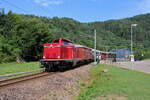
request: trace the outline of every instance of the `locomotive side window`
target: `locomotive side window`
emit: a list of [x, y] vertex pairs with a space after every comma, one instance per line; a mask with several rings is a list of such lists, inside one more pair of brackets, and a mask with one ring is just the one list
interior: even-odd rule
[[63, 40], [62, 43], [62, 44], [67, 45], [73, 44], [71, 42]]

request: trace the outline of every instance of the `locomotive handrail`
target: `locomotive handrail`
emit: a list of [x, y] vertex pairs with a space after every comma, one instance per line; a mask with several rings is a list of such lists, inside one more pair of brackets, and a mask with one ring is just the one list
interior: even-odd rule
[[20, 75], [32, 74], [33, 73], [38, 72], [42, 72], [46, 69], [45, 68], [41, 68], [41, 69], [34, 70], [25, 72], [19, 72], [10, 74], [0, 75], [0, 80], [2, 80], [6, 79]]

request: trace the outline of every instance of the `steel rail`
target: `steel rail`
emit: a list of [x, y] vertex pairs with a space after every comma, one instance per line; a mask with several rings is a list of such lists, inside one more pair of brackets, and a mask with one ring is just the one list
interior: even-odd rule
[[0, 81], [3, 80], [5, 80], [19, 75], [29, 75], [34, 73], [43, 72], [46, 70], [43, 68], [35, 70], [24, 72], [19, 72], [10, 74], [0, 75]]
[[54, 74], [52, 73], [54, 72], [48, 73], [50, 72], [41, 72], [43, 73], [38, 73], [34, 74], [21, 77], [4, 80], [1, 80], [0, 83], [0, 87], [8, 86], [13, 84], [25, 81], [34, 79], [39, 78], [45, 76]]

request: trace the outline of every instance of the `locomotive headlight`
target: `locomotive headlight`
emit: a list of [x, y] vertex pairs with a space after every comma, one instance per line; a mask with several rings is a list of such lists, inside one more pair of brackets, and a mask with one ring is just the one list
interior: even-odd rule
[[43, 56], [43, 60], [44, 59], [47, 57]]
[[56, 57], [59, 59], [60, 57], [61, 56]]

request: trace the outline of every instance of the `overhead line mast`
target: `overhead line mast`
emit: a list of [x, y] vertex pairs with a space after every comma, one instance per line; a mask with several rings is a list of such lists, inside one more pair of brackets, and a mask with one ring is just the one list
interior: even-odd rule
[[96, 65], [96, 28], [94, 31], [94, 62]]

